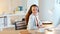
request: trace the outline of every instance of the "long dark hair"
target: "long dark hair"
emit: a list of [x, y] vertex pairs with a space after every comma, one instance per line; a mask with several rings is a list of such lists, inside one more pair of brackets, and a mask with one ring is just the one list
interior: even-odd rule
[[[25, 18], [26, 24], [27, 26], [29, 19], [29, 17], [32, 13], [32, 7], [37, 7], [39, 7], [35, 4], [33, 4], [32, 6], [31, 4], [30, 10], [29, 8], [28, 12], [25, 17], [27, 18]], [[39, 8], [38, 8], [38, 12], [39, 12]]]

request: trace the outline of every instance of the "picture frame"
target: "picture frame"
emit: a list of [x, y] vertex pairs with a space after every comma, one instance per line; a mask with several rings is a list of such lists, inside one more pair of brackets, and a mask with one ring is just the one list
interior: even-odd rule
[[23, 6], [18, 6], [19, 10], [19, 11], [23, 11]]

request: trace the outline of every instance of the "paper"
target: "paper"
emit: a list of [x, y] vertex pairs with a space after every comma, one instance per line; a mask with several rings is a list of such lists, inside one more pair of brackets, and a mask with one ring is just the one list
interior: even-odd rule
[[38, 32], [44, 32], [45, 31], [44, 28], [40, 28], [39, 30], [38, 28]]

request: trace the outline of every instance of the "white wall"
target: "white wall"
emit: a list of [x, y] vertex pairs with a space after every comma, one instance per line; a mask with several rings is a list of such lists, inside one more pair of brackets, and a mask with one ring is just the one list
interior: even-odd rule
[[52, 10], [54, 7], [53, 8], [54, 4], [53, 0], [40, 0], [39, 2], [40, 14], [40, 19], [45, 20], [52, 20], [50, 19], [52, 15], [49, 11], [53, 11]]
[[9, 13], [9, 3], [10, 5], [9, 0], [0, 0], [0, 14], [5, 13]]
[[[26, 7], [27, 7], [27, 0], [25, 0], [23, 1], [23, 0], [0, 0], [0, 14], [2, 14], [2, 13], [13, 13], [14, 10], [16, 9], [16, 7], [18, 7], [18, 6], [23, 6], [23, 11], [25, 11], [27, 9]], [[26, 8], [26, 9], [25, 9]]]
[[39, 5], [38, 4], [38, 0], [23, 0], [25, 1], [21, 0], [0, 0], [0, 14], [5, 13], [3, 12], [8, 13], [13, 13], [13, 12], [16, 8], [18, 6], [23, 6], [23, 11], [27, 12], [25, 11], [27, 10], [28, 12], [28, 10], [30, 6], [30, 5], [35, 4]]
[[58, 26], [59, 23], [60, 25], [60, 4], [56, 1], [58, 0], [55, 0], [55, 4], [54, 9], [55, 7], [53, 14], [53, 16], [54, 26]]
[[60, 5], [56, 4], [56, 1], [58, 0], [39, 0], [39, 4], [40, 12], [40, 19], [43, 20], [48, 20], [52, 21], [54, 26], [57, 26], [58, 22], [59, 24], [60, 14]]

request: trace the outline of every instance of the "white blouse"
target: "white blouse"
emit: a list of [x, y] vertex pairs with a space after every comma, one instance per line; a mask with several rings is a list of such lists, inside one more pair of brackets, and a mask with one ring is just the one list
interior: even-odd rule
[[42, 24], [40, 20], [39, 19], [38, 15], [34, 16], [32, 13], [29, 18], [28, 25], [27, 24], [27, 29], [38, 29], [36, 25], [36, 16], [37, 18], [39, 26], [41, 24]]

